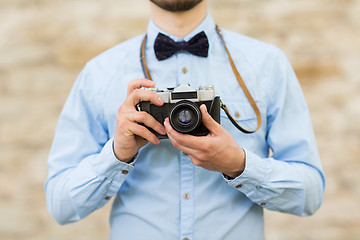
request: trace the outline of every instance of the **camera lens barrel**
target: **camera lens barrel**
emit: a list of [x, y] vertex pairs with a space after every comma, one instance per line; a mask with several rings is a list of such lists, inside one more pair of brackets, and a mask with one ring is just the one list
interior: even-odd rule
[[169, 118], [170, 123], [173, 128], [177, 131], [181, 133], [189, 133], [193, 131], [197, 128], [198, 128], [201, 123], [201, 113], [198, 105], [193, 102], [187, 100], [183, 100], [174, 104], [174, 105], [170, 111]]

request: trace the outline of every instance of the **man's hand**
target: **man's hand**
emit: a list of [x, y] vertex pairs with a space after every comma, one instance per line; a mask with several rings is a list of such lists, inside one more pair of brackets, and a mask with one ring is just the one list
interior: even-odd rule
[[202, 122], [210, 132], [207, 136], [200, 137], [179, 133], [171, 127], [168, 117], [164, 123], [168, 136], [174, 146], [185, 153], [188, 154], [194, 165], [202, 167], [208, 170], [220, 172], [230, 177], [234, 178], [240, 175], [244, 171], [245, 165], [245, 155], [243, 149], [239, 147], [231, 135], [209, 115], [205, 105], [200, 106], [202, 117]]
[[165, 128], [156, 120], [152, 116], [145, 112], [137, 111], [136, 106], [141, 100], [145, 101], [149, 101], [158, 106], [163, 105], [163, 102], [156, 93], [148, 90], [140, 89], [142, 87], [155, 87], [155, 82], [145, 79], [138, 79], [128, 83], [127, 97], [123, 104], [119, 108], [116, 121], [116, 127], [114, 137], [114, 152], [117, 159], [124, 162], [128, 162], [136, 155], [140, 148], [147, 144], [149, 142], [153, 144], [159, 144], [160, 140], [144, 126], [140, 125], [139, 122], [153, 129], [160, 134], [165, 135], [166, 133]]

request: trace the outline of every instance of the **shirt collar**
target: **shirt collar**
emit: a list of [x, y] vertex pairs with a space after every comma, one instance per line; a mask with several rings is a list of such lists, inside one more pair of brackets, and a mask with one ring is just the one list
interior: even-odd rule
[[216, 25], [213, 19], [210, 15], [211, 14], [207, 14], [205, 18], [193, 31], [183, 38], [179, 38], [166, 32], [162, 30], [157, 26], [155, 24], [152, 19], [150, 19], [147, 30], [147, 47], [152, 47], [154, 43], [156, 36], [160, 33], [167, 35], [175, 41], [188, 41], [197, 34], [203, 30], [206, 34], [209, 40], [212, 39], [213, 35], [216, 34]]

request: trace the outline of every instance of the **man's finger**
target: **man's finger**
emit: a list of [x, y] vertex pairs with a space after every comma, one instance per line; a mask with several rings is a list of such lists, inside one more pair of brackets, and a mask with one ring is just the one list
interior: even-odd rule
[[177, 144], [181, 145], [190, 149], [195, 149], [193, 150], [199, 149], [200, 146], [202, 141], [200, 140], [202, 137], [195, 136], [187, 134], [183, 134], [178, 132], [172, 128], [168, 118], [166, 118], [164, 122], [164, 125], [168, 136], [175, 140]]
[[132, 111], [132, 112], [127, 114], [126, 118], [132, 122], [142, 123], [146, 125], [148, 127], [153, 129], [157, 132], [162, 135], [166, 135], [166, 131], [164, 127], [152, 116], [146, 112], [142, 111]]
[[145, 127], [135, 123], [131, 123], [129, 129], [129, 131], [133, 134], [141, 137], [145, 139], [151, 143], [156, 145], [160, 143], [160, 140], [152, 133]]
[[155, 82], [148, 79], [143, 79], [145, 78], [141, 79], [134, 80], [128, 83], [127, 96], [128, 96], [136, 89], [138, 89], [142, 87], [153, 87], [155, 86]]
[[190, 148], [180, 144], [169, 134], [168, 133], [168, 137], [171, 142], [173, 145], [175, 147], [181, 151], [188, 155], [196, 155], [197, 151], [197, 150]]
[[222, 130], [222, 126], [215, 121], [207, 111], [207, 109], [205, 105], [203, 103], [200, 107], [201, 112], [202, 116], [202, 122], [204, 125], [210, 132], [215, 134], [216, 135]]
[[128, 96], [127, 101], [129, 105], [130, 103], [131, 108], [132, 108], [137, 105], [140, 101], [149, 101], [154, 104], [158, 106], [162, 106], [164, 102], [163, 101], [155, 92], [149, 90], [141, 89], [136, 89]]

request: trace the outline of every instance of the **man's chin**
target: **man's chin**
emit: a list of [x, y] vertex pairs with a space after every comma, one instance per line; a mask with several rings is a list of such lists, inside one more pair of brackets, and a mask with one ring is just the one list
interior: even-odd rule
[[167, 11], [174, 12], [184, 12], [189, 10], [193, 8], [201, 2], [204, 0], [149, 0], [159, 7]]

